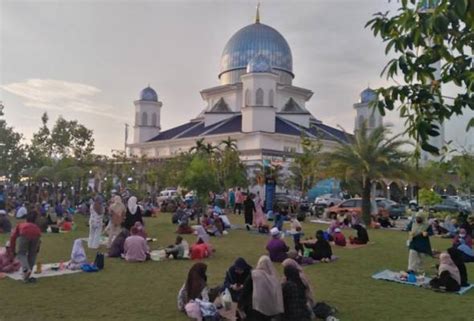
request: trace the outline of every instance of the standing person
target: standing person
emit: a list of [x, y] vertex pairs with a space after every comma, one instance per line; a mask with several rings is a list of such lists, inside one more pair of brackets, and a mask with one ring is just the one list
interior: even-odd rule
[[238, 303], [238, 310], [243, 320], [250, 321], [271, 321], [273, 317], [284, 313], [284, 306], [282, 290], [276, 271], [269, 257], [267, 256], [261, 256], [255, 269], [251, 272], [251, 276], [245, 281]]
[[5, 195], [4, 186], [2, 185], [0, 185], [0, 210], [5, 210], [6, 208], [6, 199]]
[[11, 236], [10, 241], [10, 250], [14, 255], [16, 248], [16, 242], [18, 238], [18, 253], [17, 257], [21, 264], [23, 272], [23, 280], [28, 283], [32, 283], [36, 281], [36, 279], [31, 277], [31, 274], [36, 261], [36, 257], [40, 247], [41, 232], [39, 228], [35, 223], [37, 214], [33, 212], [27, 215], [25, 223], [18, 224]]
[[409, 250], [408, 267], [408, 271], [417, 273], [422, 271], [422, 258], [423, 254], [426, 254], [432, 256], [431, 244], [430, 243], [429, 236], [432, 230], [430, 225], [425, 223], [424, 219], [420, 213], [418, 213], [415, 218], [415, 221], [412, 226], [411, 230], [409, 234]]
[[98, 249], [100, 245], [100, 240], [102, 232], [103, 221], [103, 217], [105, 210], [102, 204], [102, 199], [100, 196], [96, 196], [92, 205], [90, 208], [89, 229], [88, 247], [91, 249]]
[[306, 298], [307, 287], [301, 279], [299, 270], [294, 266], [288, 265], [284, 267], [285, 282], [282, 285], [282, 289], [284, 305], [284, 312], [283, 321], [311, 321], [311, 313], [307, 303], [307, 296]]
[[110, 248], [116, 236], [120, 233], [122, 228], [121, 226], [123, 222], [125, 217], [126, 209], [124, 205], [121, 200], [120, 196], [116, 195], [113, 199], [113, 203], [109, 206], [110, 219], [107, 227], [108, 237], [108, 243], [107, 247]]
[[241, 191], [240, 187], [238, 187], [236, 192], [235, 195], [235, 200], [234, 213], [235, 215], [237, 210], [238, 212], [238, 214], [241, 215], [242, 207], [242, 205], [244, 201], [244, 197]]
[[229, 195], [228, 193], [229, 201], [229, 208], [233, 209], [233, 210], [235, 209], [236, 199], [234, 190], [233, 188], [229, 190]]
[[281, 262], [285, 260], [288, 256], [287, 252], [289, 251], [289, 248], [283, 240], [281, 239], [280, 234], [281, 234], [279, 230], [275, 227], [270, 230], [271, 238], [266, 247], [267, 251], [269, 252], [269, 256], [272, 262]]
[[254, 222], [254, 226], [258, 228], [258, 227], [267, 225], [267, 223], [264, 212], [263, 211], [263, 200], [262, 200], [259, 195], [255, 200], [255, 208]]
[[249, 193], [246, 199], [243, 204], [244, 208], [244, 212], [245, 222], [247, 230], [250, 230], [250, 227], [252, 224], [253, 219], [255, 211], [256, 211], [255, 204], [253, 200], [253, 195]]
[[11, 231], [12, 226], [11, 223], [8, 218], [6, 210], [0, 209], [0, 233], [10, 233]]
[[137, 221], [143, 224], [141, 209], [137, 204], [137, 199], [135, 196], [131, 196], [128, 200], [127, 205], [127, 210], [124, 225], [124, 227], [130, 230], [131, 228]]

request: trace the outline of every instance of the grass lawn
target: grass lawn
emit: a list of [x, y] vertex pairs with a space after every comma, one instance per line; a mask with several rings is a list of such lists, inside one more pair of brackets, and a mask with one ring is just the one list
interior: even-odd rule
[[[119, 259], [106, 259], [104, 271], [97, 273], [83, 273], [51, 278], [39, 278], [37, 284], [27, 284], [7, 278], [0, 281], [0, 321], [55, 320], [164, 320], [168, 321], [189, 320], [176, 309], [176, 296], [187, 275], [187, 271], [194, 262], [190, 261], [170, 261], [139, 263], [128, 263]], [[340, 312], [337, 317], [344, 321], [357, 320], [407, 320], [474, 321], [474, 290], [463, 296], [439, 293], [423, 289], [370, 279], [372, 274], [386, 268], [396, 271], [406, 269], [407, 262], [406, 233], [402, 232], [374, 230], [368, 233], [374, 244], [360, 249], [334, 249], [335, 254], [341, 258], [333, 264], [318, 264], [305, 267], [305, 273], [310, 279], [315, 291], [316, 300], [323, 300], [337, 307]], [[206, 260], [208, 267], [208, 282], [211, 287], [222, 283], [226, 270], [239, 255], [255, 266], [260, 255], [264, 254], [267, 237], [237, 230], [222, 238], [211, 238], [217, 251], [211, 259]], [[38, 260], [44, 264], [68, 260], [74, 239], [88, 236], [88, 231], [83, 218], [77, 218], [79, 229], [68, 234], [50, 234], [42, 236], [42, 246]], [[152, 243], [152, 248], [172, 244], [176, 235], [168, 213], [145, 221], [149, 236], [158, 238], [158, 242]], [[450, 241], [432, 237], [432, 246], [437, 249], [446, 249]], [[312, 235], [319, 226], [311, 223], [304, 223], [305, 235]], [[425, 271], [434, 273], [435, 259], [425, 259]], [[468, 264], [469, 281], [474, 282], [474, 264]], [[243, 217], [230, 216], [233, 223], [243, 223]], [[92, 261], [96, 252], [87, 250], [88, 258]], [[0, 234], [0, 244], [4, 244], [6, 236]], [[195, 236], [184, 236], [191, 243]], [[345, 230], [346, 237], [351, 232]], [[286, 237], [287, 243], [293, 243]]]

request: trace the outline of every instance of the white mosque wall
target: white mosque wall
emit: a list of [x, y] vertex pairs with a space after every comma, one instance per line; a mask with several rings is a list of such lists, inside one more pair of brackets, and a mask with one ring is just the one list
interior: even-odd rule
[[281, 113], [277, 115], [280, 117], [286, 119], [290, 121], [306, 128], [309, 128], [310, 126], [310, 114], [293, 114], [285, 113]]
[[264, 106], [250, 106], [242, 109], [242, 131], [247, 133], [248, 132], [262, 131], [265, 132], [275, 132], [275, 116], [276, 112], [274, 107]]

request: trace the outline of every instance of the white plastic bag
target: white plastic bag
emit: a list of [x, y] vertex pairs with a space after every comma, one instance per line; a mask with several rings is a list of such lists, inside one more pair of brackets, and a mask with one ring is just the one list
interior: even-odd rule
[[231, 308], [232, 303], [232, 299], [231, 294], [228, 288], [226, 288], [222, 296], [222, 303], [223, 305], [226, 310], [230, 310]]

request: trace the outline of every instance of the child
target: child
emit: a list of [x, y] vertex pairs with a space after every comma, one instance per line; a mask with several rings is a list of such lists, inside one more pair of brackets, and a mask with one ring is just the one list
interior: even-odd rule
[[281, 213], [280, 214], [280, 209], [278, 205], [275, 204], [273, 208], [274, 220], [274, 226], [272, 227], [277, 227], [276, 228], [281, 231], [283, 226], [283, 221], [284, 219]]
[[66, 232], [70, 232], [72, 229], [72, 221], [70, 217], [68, 216], [66, 216], [59, 224], [60, 231]]
[[338, 228], [336, 228], [333, 235], [334, 240], [335, 244], [335, 245], [342, 246], [346, 246], [346, 239], [344, 235], [340, 229]]
[[300, 241], [301, 237], [305, 234], [302, 231], [301, 225], [299, 226], [297, 226], [295, 231], [293, 232], [292, 230], [292, 234], [294, 242], [294, 246], [295, 250], [299, 253], [304, 253], [304, 248]]
[[168, 246], [165, 250], [166, 255], [166, 259], [170, 257], [170, 254], [175, 259], [183, 259], [185, 250], [184, 246], [183, 239], [181, 236], [177, 236], [176, 239], [175, 244], [173, 245]]

